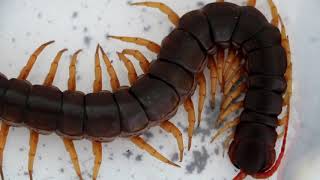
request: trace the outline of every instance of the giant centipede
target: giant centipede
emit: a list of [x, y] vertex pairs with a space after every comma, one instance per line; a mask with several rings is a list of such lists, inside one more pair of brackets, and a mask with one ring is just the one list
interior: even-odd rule
[[[212, 141], [229, 128], [236, 127], [236, 131], [228, 137], [225, 143], [231, 161], [240, 171], [233, 179], [238, 180], [244, 179], [248, 174], [257, 179], [269, 178], [277, 170], [284, 155], [290, 112], [290, 100], [292, 92], [292, 66], [289, 42], [284, 24], [273, 1], [268, 0], [272, 14], [271, 23], [255, 6], [256, 0], [248, 0], [246, 6], [241, 6], [220, 0], [206, 5], [200, 9], [189, 12], [180, 17], [170, 7], [158, 2], [137, 2], [130, 5], [157, 8], [167, 15], [175, 27], [163, 40], [160, 45], [143, 38], [123, 36], [108, 36], [111, 38], [144, 46], [158, 55], [156, 60], [150, 63], [140, 51], [132, 49], [126, 49], [117, 54], [127, 68], [130, 87], [120, 85], [115, 70], [101, 46], [97, 46], [95, 54], [95, 80], [93, 84], [93, 93], [85, 94], [76, 90], [76, 66], [77, 56], [82, 50], [77, 51], [72, 57], [69, 70], [68, 90], [63, 92], [54, 86], [53, 82], [60, 58], [66, 49], [59, 51], [53, 61], [49, 72], [42, 85], [33, 85], [26, 80], [38, 56], [52, 41], [41, 45], [30, 57], [27, 64], [22, 70], [17, 78], [8, 79], [0, 73], [0, 116], [2, 120], [0, 143], [0, 172], [3, 180], [2, 163], [3, 152], [10, 126], [24, 126], [30, 129], [30, 145], [28, 171], [32, 180], [33, 163], [40, 134], [46, 135], [54, 132], [61, 136], [70, 155], [77, 175], [82, 179], [79, 163], [73, 140], [86, 138], [92, 141], [95, 160], [93, 171], [93, 179], [97, 178], [102, 156], [102, 143], [111, 141], [118, 137], [128, 138], [140, 148], [145, 150], [159, 160], [174, 166], [179, 166], [169, 160], [144, 141], [139, 135], [151, 127], [158, 125], [176, 138], [180, 153], [180, 161], [182, 160], [184, 146], [181, 131], [168, 120], [176, 114], [178, 106], [183, 104], [188, 114], [188, 149], [191, 148], [192, 136], [196, 119], [191, 97], [199, 85], [198, 125], [200, 125], [202, 111], [206, 94], [206, 82], [203, 69], [209, 67], [211, 82], [211, 104], [214, 109], [216, 89], [219, 84], [224, 95], [216, 125], [223, 123], [227, 117], [236, 111], [242, 109], [241, 114], [218, 130]], [[102, 90], [100, 55], [101, 55], [109, 75], [112, 91]], [[125, 55], [131, 55], [139, 61], [144, 74], [138, 77], [133, 65]], [[282, 147], [276, 160], [275, 144], [277, 139], [283, 135]], [[283, 133], [277, 134], [276, 127], [284, 125]], [[285, 115], [279, 120], [283, 108], [286, 109]], [[246, 94], [243, 100], [239, 100], [242, 94]]]

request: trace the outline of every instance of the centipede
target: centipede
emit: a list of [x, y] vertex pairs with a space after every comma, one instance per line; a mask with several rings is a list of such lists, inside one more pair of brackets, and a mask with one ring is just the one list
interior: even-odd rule
[[[102, 143], [108, 143], [119, 137], [128, 138], [131, 142], [157, 159], [172, 166], [181, 167], [171, 161], [146, 142], [140, 135], [151, 127], [158, 126], [176, 138], [179, 151], [179, 161], [183, 161], [184, 144], [181, 131], [170, 120], [176, 113], [179, 106], [183, 106], [188, 115], [188, 144], [186, 148], [191, 149], [193, 132], [196, 125], [200, 126], [207, 87], [204, 69], [208, 68], [210, 76], [211, 108], [217, 108], [215, 104], [216, 93], [219, 85], [223, 96], [219, 114], [215, 125], [219, 127], [211, 142], [231, 128], [235, 128], [224, 143], [232, 164], [240, 170], [233, 180], [242, 180], [249, 175], [257, 179], [264, 179], [273, 175], [277, 170], [284, 156], [288, 131], [290, 108], [290, 99], [292, 95], [292, 66], [289, 39], [283, 22], [273, 1], [268, 0], [272, 17], [270, 22], [255, 6], [256, 0], [248, 0], [245, 6], [219, 0], [189, 12], [180, 17], [168, 6], [160, 2], [134, 2], [129, 5], [156, 8], [168, 16], [169, 20], [175, 27], [162, 41], [161, 45], [141, 37], [108, 35], [108, 39], [114, 39], [143, 46], [157, 55], [156, 60], [150, 61], [137, 49], [125, 49], [117, 54], [127, 70], [130, 86], [121, 86], [115, 70], [104, 49], [98, 43], [95, 53], [95, 76], [92, 93], [86, 94], [77, 90], [76, 81], [76, 67], [78, 56], [82, 50], [76, 51], [71, 58], [69, 69], [68, 90], [62, 91], [53, 85], [59, 62], [66, 49], [59, 51], [53, 60], [49, 72], [41, 85], [33, 85], [26, 79], [41, 52], [55, 41], [50, 41], [39, 46], [32, 54], [17, 78], [8, 78], [0, 72], [0, 116], [2, 121], [0, 133], [0, 178], [5, 179], [2, 171], [4, 150], [10, 127], [27, 127], [30, 131], [28, 169], [30, 179], [33, 179], [33, 166], [40, 135], [48, 135], [54, 133], [61, 137], [72, 161], [73, 167], [79, 179], [83, 179], [77, 153], [73, 141], [87, 139], [91, 141], [94, 155], [93, 180], [97, 179], [102, 159]], [[110, 81], [112, 91], [102, 89], [102, 71], [101, 60], [104, 62]], [[138, 61], [143, 73], [139, 77], [128, 55]], [[191, 97], [195, 94], [197, 87], [199, 92], [197, 117]], [[280, 153], [276, 159], [275, 145], [278, 138], [283, 138]], [[241, 113], [228, 122], [226, 119], [240, 109]], [[276, 130], [283, 125], [283, 132], [278, 134]]]

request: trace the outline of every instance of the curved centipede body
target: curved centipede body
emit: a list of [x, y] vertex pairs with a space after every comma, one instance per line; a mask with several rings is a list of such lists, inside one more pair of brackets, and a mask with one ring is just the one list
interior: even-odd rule
[[[46, 135], [54, 132], [61, 136], [69, 153], [77, 175], [82, 179], [79, 163], [73, 141], [85, 138], [91, 140], [95, 157], [95, 164], [93, 170], [93, 179], [97, 179], [102, 157], [102, 148], [101, 143], [111, 141], [118, 137], [128, 138], [140, 148], [145, 150], [159, 160], [174, 166], [178, 166], [159, 153], [139, 136], [150, 127], [159, 126], [176, 138], [180, 153], [180, 161], [182, 161], [184, 145], [182, 139], [182, 135], [178, 128], [168, 121], [175, 115], [179, 106], [183, 105], [188, 114], [188, 134], [189, 140], [187, 149], [191, 148], [193, 130], [196, 122], [193, 104], [191, 97], [194, 93], [197, 86], [199, 87], [198, 124], [200, 124], [202, 111], [206, 94], [206, 83], [203, 71], [206, 66], [210, 69], [212, 104], [213, 107], [217, 85], [221, 85], [224, 97], [217, 123], [222, 123], [227, 116], [239, 109], [243, 108], [241, 115], [233, 121], [227, 122], [225, 127], [221, 128], [214, 138], [230, 127], [236, 127], [233, 140], [229, 148], [229, 156], [233, 164], [242, 171], [233, 179], [243, 179], [247, 174], [257, 178], [267, 178], [275, 172], [281, 161], [284, 152], [288, 126], [292, 81], [291, 77], [292, 67], [288, 38], [283, 24], [272, 1], [269, 0], [273, 17], [270, 24], [263, 14], [254, 7], [256, 1], [248, 0], [248, 6], [239, 6], [233, 3], [221, 2], [211, 3], [200, 9], [185, 14], [181, 18], [168, 7], [162, 3], [152, 2], [133, 3], [133, 5], [157, 8], [167, 14], [170, 20], [176, 27], [162, 42], [161, 46], [151, 41], [142, 38], [113, 36], [109, 37], [144, 46], [158, 55], [157, 60], [150, 63], [139, 50], [126, 49], [118, 53], [119, 58], [127, 68], [130, 87], [121, 86], [114, 69], [104, 50], [98, 44], [95, 54], [95, 79], [92, 93], [85, 94], [76, 90], [76, 62], [80, 49], [72, 57], [69, 70], [68, 90], [63, 92], [52, 85], [58, 66], [59, 60], [66, 49], [59, 51], [53, 61], [49, 72], [42, 85], [33, 85], [26, 80], [30, 71], [38, 56], [52, 41], [41, 45], [32, 55], [18, 77], [8, 80], [4, 75], [0, 74], [0, 116], [3, 121], [0, 133], [0, 171], [3, 180], [2, 158], [8, 133], [10, 126], [24, 126], [30, 128], [30, 145], [28, 171], [32, 180], [33, 164], [39, 138], [39, 134]], [[278, 136], [275, 130], [278, 125], [285, 125], [283, 144], [277, 161], [274, 147]], [[101, 56], [109, 75], [112, 91], [102, 90]], [[134, 56], [139, 62], [144, 74], [138, 77], [133, 65], [126, 55]], [[281, 121], [277, 121], [282, 109], [286, 106], [286, 114]], [[236, 101], [242, 93], [246, 94], [244, 100]], [[278, 28], [279, 18], [281, 23], [281, 32]]]

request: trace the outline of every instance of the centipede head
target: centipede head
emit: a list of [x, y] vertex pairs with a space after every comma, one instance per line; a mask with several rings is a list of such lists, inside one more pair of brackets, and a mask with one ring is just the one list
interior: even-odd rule
[[260, 142], [255, 140], [247, 139], [246, 140], [238, 141], [233, 141], [229, 148], [229, 156], [233, 164], [245, 173], [249, 175], [252, 175], [263, 172], [267, 170], [274, 164], [275, 158], [275, 150], [272, 148], [268, 147], [266, 143]]

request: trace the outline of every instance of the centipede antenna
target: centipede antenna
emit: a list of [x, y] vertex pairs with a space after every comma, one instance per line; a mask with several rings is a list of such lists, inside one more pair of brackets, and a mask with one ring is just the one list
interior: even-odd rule
[[250, 6], [255, 7], [256, 5], [256, 0], [247, 0], [247, 5]]
[[[95, 157], [93, 169], [93, 180], [96, 180], [98, 176], [98, 175], [102, 160], [102, 146], [101, 142], [96, 141], [92, 141], [92, 146], [94, 157]], [[99, 53], [100, 45], [98, 44], [96, 49], [95, 58], [95, 78], [93, 86], [93, 92], [96, 93], [101, 91], [102, 89], [102, 75], [100, 62]]]
[[137, 79], [137, 74], [134, 66], [130, 60], [121, 53], [117, 52], [117, 54], [119, 58], [124, 64], [128, 72], [128, 77], [130, 85], [133, 85], [134, 83]]
[[159, 54], [160, 50], [160, 45], [152, 41], [142, 38], [136, 37], [120, 36], [114, 36], [110, 35], [106, 37], [108, 38], [117, 39], [121, 41], [132, 43], [142, 46], [146, 47], [149, 50], [154, 53]]
[[34, 160], [37, 149], [37, 147], [39, 139], [39, 134], [36, 132], [32, 130], [30, 132], [30, 139], [29, 143], [30, 147], [29, 153], [28, 168], [29, 176], [30, 180], [34, 179], [33, 178], [32, 173], [33, 175], [33, 168]]
[[68, 86], [68, 90], [73, 91], [77, 90], [76, 89], [76, 66], [78, 54], [83, 50], [79, 50], [77, 51], [72, 55], [69, 67], [69, 73]]
[[279, 16], [277, 8], [273, 1], [274, 0], [268, 0], [268, 3], [270, 7], [272, 17], [271, 24], [272, 24], [277, 27], [278, 27], [279, 23], [279, 19], [278, 16]]
[[222, 78], [223, 80], [222, 76], [223, 70], [224, 58], [225, 58], [224, 56], [225, 52], [224, 54], [224, 49], [220, 48], [219, 47], [217, 53], [216, 58], [217, 72], [218, 76], [218, 80], [222, 90], [223, 88], [223, 82]]
[[187, 98], [184, 104], [184, 108], [186, 112], [187, 110], [188, 116], [188, 120], [189, 124], [188, 129], [188, 150], [190, 150], [191, 149], [192, 139], [195, 123], [195, 115], [194, 106], [191, 98], [189, 96], [188, 100]]
[[4, 122], [3, 121], [1, 125], [0, 136], [0, 171], [1, 179], [4, 180], [3, 167], [3, 153], [6, 143], [9, 130], [10, 126], [8, 125]]
[[199, 127], [201, 122], [202, 116], [201, 117], [202, 113], [202, 112], [204, 105], [204, 103], [206, 95], [206, 80], [204, 75], [203, 72], [199, 74], [198, 74], [197, 78], [199, 87], [199, 93], [198, 110], [198, 122], [197, 126]]
[[138, 50], [128, 49], [124, 49], [122, 52], [122, 54], [126, 55], [130, 55], [134, 57], [134, 58], [138, 60], [141, 68], [144, 73], [148, 73], [150, 68], [150, 63], [144, 55]]
[[98, 92], [102, 90], [102, 74], [100, 62], [99, 51], [100, 45], [98, 44], [96, 49], [95, 56], [95, 79], [93, 85], [93, 92]]
[[102, 47], [100, 47], [100, 50], [102, 54], [102, 56], [106, 66], [108, 74], [109, 74], [111, 87], [113, 91], [114, 92], [120, 88], [120, 84], [115, 70], [114, 67], [113, 67], [111, 62], [108, 57], [104, 51]]
[[18, 79], [25, 80], [28, 76], [34, 64], [37, 59], [37, 58], [42, 51], [49, 45], [53, 43], [54, 43], [54, 41], [50, 41], [48, 42], [43, 44], [35, 50], [28, 60], [26, 65], [23, 68], [20, 73], [18, 77]]
[[98, 176], [99, 170], [101, 165], [102, 159], [102, 146], [101, 142], [93, 141], [92, 143], [94, 156], [95, 156], [93, 171], [93, 180], [96, 180]]
[[160, 127], [163, 129], [167, 132], [172, 134], [176, 139], [178, 145], [179, 151], [180, 162], [182, 162], [183, 158], [183, 154], [184, 148], [183, 140], [181, 131], [172, 123], [168, 121], [163, 121], [165, 122], [161, 123]]
[[217, 77], [218, 79], [217, 74], [217, 70], [215, 62], [213, 57], [211, 55], [208, 60], [208, 67], [210, 71], [211, 87], [211, 91], [210, 89], [211, 95], [210, 104], [212, 109], [216, 108], [215, 107], [215, 97], [217, 89], [217, 80], [218, 82]]
[[[66, 149], [69, 154], [74, 168], [80, 180], [82, 180], [81, 170], [79, 162], [77, 153], [72, 140], [67, 138], [63, 138], [63, 141]], [[68, 86], [68, 90], [71, 91], [75, 91], [76, 89], [76, 66], [78, 54], [83, 50], [78, 50], [72, 55], [71, 60], [69, 67], [69, 73]]]
[[141, 149], [146, 151], [151, 155], [159, 160], [163, 162], [171, 165], [176, 167], [180, 167], [180, 166], [172, 162], [168, 159], [162, 155], [155, 149], [150, 145], [144, 141], [141, 137], [135, 136], [133, 137], [131, 137], [130, 140]]
[[218, 137], [222, 134], [229, 129], [234, 127], [238, 125], [240, 121], [240, 118], [237, 118], [231, 121], [226, 123], [223, 127], [218, 130], [216, 134], [212, 137], [211, 143]]
[[235, 103], [231, 105], [226, 109], [222, 112], [221, 111], [216, 122], [217, 123], [217, 127], [218, 126], [224, 121], [226, 117], [230, 115], [230, 114], [243, 108], [244, 104], [244, 102], [242, 101]]
[[51, 86], [54, 80], [57, 70], [59, 62], [60, 61], [63, 54], [63, 53], [67, 51], [67, 49], [63, 49], [59, 51], [51, 64], [51, 66], [49, 72], [46, 77], [45, 81], [44, 81], [43, 85], [47, 86]]
[[177, 27], [179, 23], [179, 19], [180, 19], [178, 15], [172, 9], [166, 5], [160, 2], [152, 2], [146, 1], [148, 2], [142, 2], [130, 3], [130, 5], [137, 6], [143, 6], [148, 7], [155, 8], [159, 10], [168, 16], [168, 17], [172, 24], [176, 26]]
[[231, 102], [238, 98], [242, 93], [244, 93], [247, 88], [247, 86], [243, 81], [234, 91], [229, 94], [230, 95], [226, 97], [222, 102], [221, 110], [223, 111], [229, 106]]

